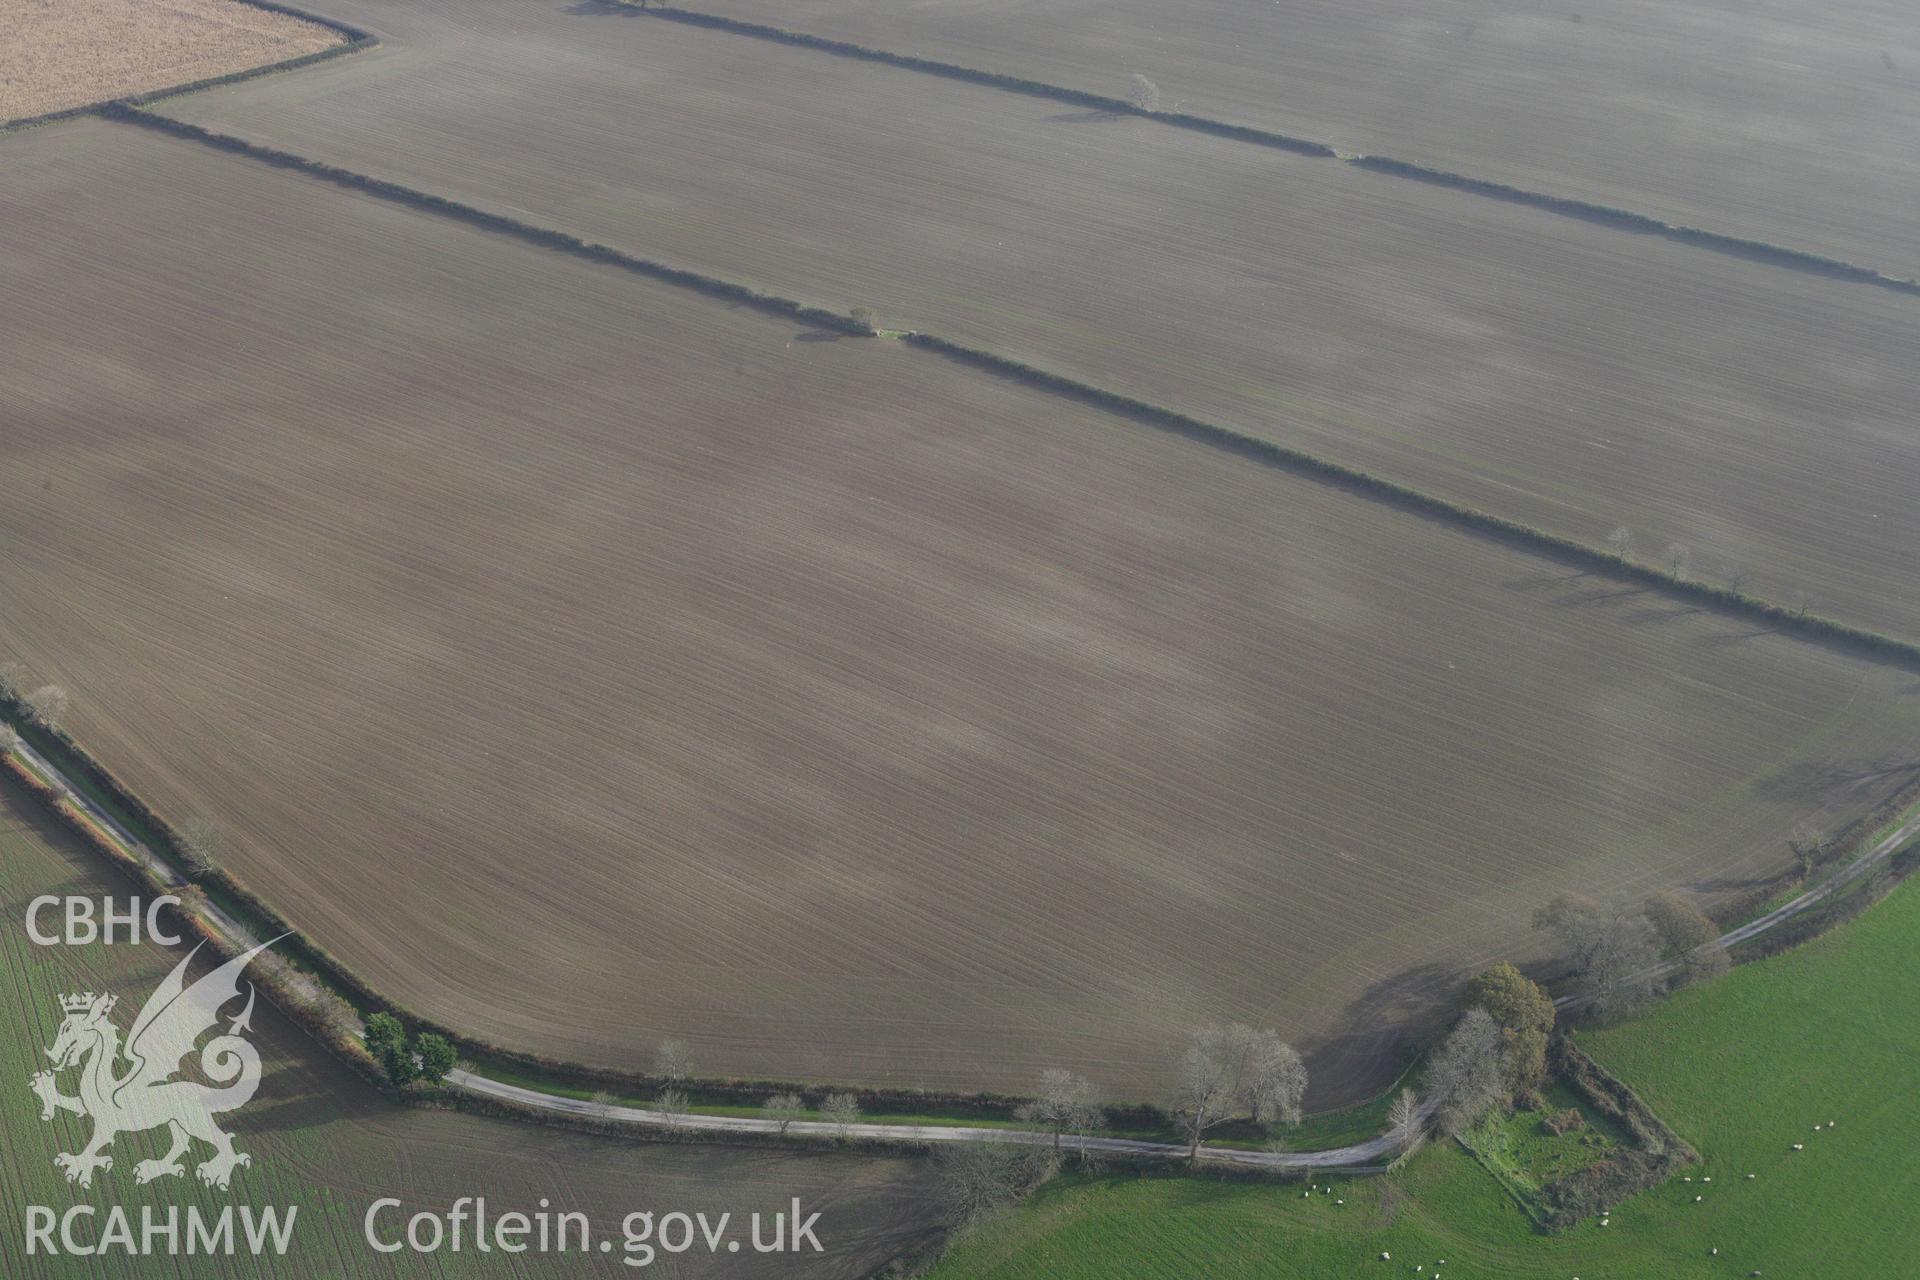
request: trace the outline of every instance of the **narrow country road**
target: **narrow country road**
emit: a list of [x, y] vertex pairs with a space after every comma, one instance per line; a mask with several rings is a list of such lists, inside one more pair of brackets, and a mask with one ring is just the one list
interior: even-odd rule
[[[550, 1112], [690, 1134], [702, 1132], [778, 1134], [781, 1126], [770, 1119], [689, 1114], [674, 1116], [643, 1108], [598, 1104], [509, 1084], [461, 1067], [446, 1076], [447, 1086], [475, 1095]], [[1052, 1143], [1052, 1135], [1042, 1132], [983, 1127], [794, 1121], [786, 1129], [791, 1135], [930, 1144], [997, 1140], [1032, 1145]], [[1354, 1170], [1377, 1166], [1396, 1154], [1392, 1137], [1386, 1133], [1362, 1143], [1316, 1152], [1267, 1152], [1203, 1146], [1200, 1159], [1212, 1163], [1284, 1170], [1331, 1168]], [[186, 878], [97, 804], [31, 746], [22, 741], [15, 749], [19, 760], [130, 854], [147, 863], [166, 886], [186, 888]], [[1811, 908], [1836, 889], [1865, 873], [1920, 831], [1919, 813], [1821, 886], [1721, 936], [1727, 946], [1750, 939]], [[1186, 1146], [1122, 1138], [1062, 1136], [1062, 1148], [1121, 1156], [1185, 1159]], [[249, 929], [209, 904], [206, 915], [231, 946], [243, 951], [259, 944]], [[1572, 1001], [1562, 996], [1555, 1004], [1564, 1008]]]

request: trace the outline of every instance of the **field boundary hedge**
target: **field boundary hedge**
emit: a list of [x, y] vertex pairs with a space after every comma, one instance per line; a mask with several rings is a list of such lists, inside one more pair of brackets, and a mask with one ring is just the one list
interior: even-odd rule
[[1597, 1110], [1615, 1122], [1635, 1142], [1632, 1149], [1584, 1167], [1540, 1190], [1540, 1206], [1545, 1215], [1542, 1225], [1550, 1232], [1561, 1231], [1669, 1178], [1677, 1170], [1700, 1159], [1697, 1151], [1665, 1123], [1630, 1086], [1604, 1069], [1563, 1035], [1556, 1037], [1550, 1050], [1554, 1074]]
[[[30, 721], [17, 702], [0, 691], [0, 723], [9, 723], [60, 772], [78, 777], [132, 819], [133, 834], [168, 861], [189, 886], [238, 909], [229, 913], [258, 938], [285, 935], [275, 951], [318, 977], [360, 1017], [387, 1010], [407, 1024], [410, 1033], [431, 1032], [447, 1037], [463, 1058], [482, 1068], [489, 1064], [565, 1087], [609, 1087], [635, 1096], [664, 1088], [670, 1081], [656, 1075], [610, 1067], [600, 1067], [499, 1046], [423, 1016], [380, 994], [353, 970], [287, 920], [223, 867], [196, 872], [178, 833], [117, 776], [63, 730]], [[871, 1113], [971, 1115], [981, 1118], [1007, 1118], [1027, 1097], [983, 1092], [968, 1094], [732, 1078], [693, 1078], [675, 1082], [701, 1104], [717, 1101], [758, 1105], [771, 1093], [792, 1091], [813, 1099], [827, 1093], [850, 1093]], [[10, 753], [0, 752], [0, 763], [62, 822], [139, 884], [155, 893], [176, 892], [45, 786]], [[356, 1035], [340, 1037], [297, 996], [280, 987], [268, 986], [276, 1004], [362, 1075], [393, 1097], [417, 1097], [389, 1086]], [[1119, 1125], [1164, 1123], [1164, 1111], [1149, 1104], [1109, 1106], [1106, 1114]], [[224, 953], [232, 947], [209, 925], [188, 915], [195, 931]]]
[[1920, 281], [1896, 277], [1843, 260], [1761, 241], [1668, 222], [1656, 217], [1623, 208], [1552, 195], [1383, 156], [1361, 155], [1346, 158], [1355, 167], [1540, 210], [1611, 229], [1652, 236], [1746, 260], [1845, 281], [1868, 284], [1905, 294], [1920, 296]]
[[1920, 764], [1913, 767], [1913, 778], [1865, 814], [1852, 820], [1820, 844], [1807, 873], [1791, 865], [1737, 897], [1720, 904], [1706, 913], [1724, 932], [1760, 913], [1772, 899], [1787, 889], [1806, 886], [1813, 872], [1832, 865], [1857, 850], [1868, 839], [1920, 800]]
[[1792, 609], [1730, 588], [1675, 574], [1580, 541], [1428, 493], [1356, 468], [975, 348], [923, 333], [909, 332], [900, 341], [979, 369], [1107, 411], [1119, 416], [1289, 473], [1304, 476], [1438, 522], [1533, 552], [1561, 564], [1674, 595], [1694, 604], [1767, 625], [1775, 630], [1920, 673], [1920, 644], [1820, 615]]
[[123, 98], [105, 100], [0, 123], [0, 135], [83, 116], [103, 113], [115, 101], [126, 101], [143, 104], [211, 88], [239, 83], [268, 75], [302, 68], [376, 46], [380, 40], [370, 32], [272, 0], [237, 0], [242, 4], [264, 11], [295, 18], [332, 31], [344, 38], [344, 42], [303, 55]]
[[[928, 334], [907, 332], [899, 339], [906, 344], [1288, 472], [1305, 476], [1574, 567], [1659, 590], [1708, 607], [1766, 623], [1780, 631], [1920, 671], [1920, 645], [1661, 571], [1592, 546], [1446, 500], [1353, 468]], [[171, 854], [190, 880], [236, 904], [268, 935], [287, 933], [286, 948], [364, 1013], [389, 1009], [414, 1028], [445, 1035], [469, 1061], [491, 1063], [572, 1087], [613, 1086], [631, 1091], [659, 1088], [663, 1080], [640, 1072], [584, 1064], [491, 1044], [412, 1012], [385, 997], [222, 868], [195, 874], [172, 827], [64, 732], [22, 724], [30, 738], [78, 772], [154, 834], [155, 849]], [[588, 261], [611, 266], [770, 314], [857, 336], [873, 336], [873, 329], [851, 317], [642, 258], [567, 234], [149, 112], [123, 100], [103, 107], [105, 117], [171, 135]], [[1025, 1099], [1013, 1095], [929, 1093], [846, 1087], [870, 1110], [968, 1112], [997, 1118]], [[740, 1079], [700, 1079], [683, 1083], [699, 1097], [758, 1101], [769, 1092], [791, 1090], [814, 1096], [831, 1086]], [[1114, 1116], [1154, 1124], [1163, 1118], [1157, 1107], [1115, 1109]]]
[[1148, 110], [1114, 97], [740, 19], [633, 0], [599, 0], [607, 9], [620, 9], [686, 25], [707, 28], [1094, 109], [1110, 114], [1150, 119], [1176, 127], [1318, 158], [1333, 158], [1375, 172], [1444, 187], [1617, 230], [1652, 236], [1750, 261], [1920, 296], [1920, 280], [1902, 278], [1843, 260], [1757, 240], [1674, 223], [1623, 208], [1548, 194], [1384, 156], [1343, 154], [1327, 143], [1186, 112]]
[[707, 28], [936, 76], [1086, 108], [1113, 115], [1149, 118], [1172, 126], [1307, 156], [1333, 159], [1338, 153], [1325, 143], [1177, 111], [1149, 111], [1123, 99], [912, 55], [879, 49], [784, 28], [711, 14], [664, 6], [651, 7], [628, 0], [605, 0], [607, 6], [696, 27]]
[[182, 138], [392, 203], [439, 216], [595, 264], [607, 266], [800, 323], [852, 336], [873, 337], [873, 328], [846, 315], [760, 291], [733, 282], [637, 256], [612, 247], [395, 183], [141, 109], [129, 98], [106, 104], [100, 113], [107, 118]]
[[[1836, 647], [1920, 673], [1920, 644], [1665, 570], [1580, 541], [1419, 490], [1356, 468], [928, 333], [907, 330], [898, 339], [911, 346], [1293, 474], [1304, 476], [1480, 536], [1532, 551], [1559, 564], [1652, 589], [1810, 641]], [[566, 233], [151, 112], [121, 100], [103, 107], [103, 116], [192, 141], [424, 212], [436, 214], [589, 262], [609, 266], [778, 317], [851, 336], [875, 337], [872, 326], [851, 316], [749, 288], [741, 284], [647, 259]]]

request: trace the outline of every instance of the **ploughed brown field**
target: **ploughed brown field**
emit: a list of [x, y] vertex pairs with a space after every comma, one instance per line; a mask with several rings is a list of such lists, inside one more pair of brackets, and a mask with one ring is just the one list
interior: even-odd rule
[[0, 0], [0, 124], [128, 95], [144, 93], [302, 56], [342, 42], [339, 33], [311, 22], [227, 0]]
[[[165, 1151], [164, 1134], [117, 1136], [112, 1170], [96, 1173], [90, 1196], [64, 1183], [53, 1156], [83, 1146], [92, 1122], [66, 1114], [42, 1124], [24, 1080], [48, 1065], [40, 1050], [56, 1036], [63, 993], [112, 992], [120, 998], [112, 1020], [127, 1032], [147, 996], [186, 951], [151, 945], [35, 946], [23, 926], [28, 903], [41, 894], [111, 897], [123, 909], [130, 886], [57, 824], [8, 776], [0, 775], [0, 970], [9, 991], [8, 1029], [0, 1050], [10, 1089], [7, 1150], [0, 1157], [0, 1205], [22, 1224], [27, 1204], [64, 1208], [91, 1199], [101, 1215], [76, 1227], [83, 1241], [104, 1232], [106, 1205], [123, 1206], [139, 1232], [143, 1206], [162, 1218], [171, 1204], [213, 1216], [229, 1205], [297, 1212], [285, 1257], [97, 1259], [89, 1263], [26, 1256], [20, 1235], [7, 1246], [9, 1279], [100, 1274], [181, 1277], [372, 1277], [483, 1273], [494, 1277], [626, 1275], [623, 1221], [633, 1211], [732, 1214], [729, 1230], [749, 1242], [752, 1213], [786, 1212], [793, 1197], [822, 1216], [815, 1229], [824, 1252], [707, 1256], [704, 1246], [649, 1268], [673, 1275], [863, 1277], [900, 1254], [930, 1244], [936, 1215], [922, 1162], [899, 1158], [638, 1143], [388, 1102], [334, 1061], [263, 1001], [254, 1008], [251, 1037], [264, 1063], [259, 1092], [220, 1121], [254, 1163], [236, 1171], [227, 1192], [203, 1187], [191, 1169], [209, 1151], [196, 1143], [182, 1178], [137, 1185], [134, 1166]], [[461, 1251], [379, 1253], [365, 1242], [364, 1217], [374, 1201], [397, 1197], [405, 1208], [382, 1210], [375, 1224], [383, 1243], [400, 1238], [414, 1212], [446, 1213], [460, 1197], [485, 1197], [490, 1220], [509, 1212], [581, 1212], [591, 1223], [595, 1253], [475, 1254], [470, 1218]], [[77, 1077], [67, 1072], [56, 1083], [71, 1095]], [[596, 1252], [601, 1238], [615, 1242], [611, 1255]], [[57, 932], [57, 910], [40, 921]]]
[[1172, 1045], [1195, 1022], [1232, 1017], [1279, 1026], [1311, 1052], [1320, 1103], [1379, 1084], [1408, 1019], [1428, 1014], [1462, 966], [1531, 952], [1525, 914], [1557, 890], [1636, 894], [1673, 883], [1719, 894], [1782, 862], [1787, 830], [1864, 810], [1920, 761], [1920, 680], [1630, 589], [878, 340], [840, 340], [129, 126], [89, 119], [8, 138], [0, 351], [0, 654], [73, 691], [71, 730], [168, 816], [217, 822], [231, 870], [396, 1000], [489, 1039], [559, 1056], [644, 1068], [660, 1036], [688, 1037], [702, 1073], [1019, 1090], [1047, 1065], [1081, 1068], [1121, 1096], [1157, 1096]]
[[1920, 637], [1920, 376], [1913, 358], [1920, 300], [1311, 159], [905, 71], [588, 6], [529, 6], [514, 0], [339, 0], [342, 17], [382, 32], [382, 50], [292, 76], [160, 104], [165, 113], [831, 307], [873, 306], [885, 325], [940, 333], [1334, 459], [1598, 546], [1621, 525], [1649, 561], [1681, 545], [1699, 576], [1910, 638]]
[[686, 7], [1121, 97], [1133, 73], [1155, 79], [1166, 107], [1308, 137], [1350, 152], [1381, 154], [1848, 260], [1908, 278], [1920, 273], [1920, 158], [1909, 142], [1920, 127], [1920, 11], [1900, 0], [1837, 0], [1833, 3], [1605, 0], [1546, 7], [1503, 0], [1185, 0], [916, 0], [688, 0]]

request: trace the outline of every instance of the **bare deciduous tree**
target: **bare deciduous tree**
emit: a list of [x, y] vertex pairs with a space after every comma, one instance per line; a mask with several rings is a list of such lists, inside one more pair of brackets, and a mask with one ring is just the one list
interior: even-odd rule
[[22, 740], [19, 734], [11, 725], [0, 721], [0, 755], [10, 754], [21, 745]]
[[1142, 74], [1135, 74], [1131, 77], [1127, 101], [1137, 110], [1150, 113], [1158, 110], [1161, 102], [1161, 96], [1159, 88], [1155, 82]]
[[782, 1092], [769, 1096], [763, 1105], [763, 1116], [776, 1124], [779, 1135], [785, 1136], [794, 1121], [804, 1118], [806, 1111], [804, 1101], [798, 1093]]
[[1500, 1028], [1483, 1008], [1468, 1009], [1435, 1054], [1428, 1067], [1428, 1090], [1437, 1103], [1436, 1115], [1442, 1130], [1451, 1136], [1463, 1132], [1500, 1103], [1506, 1095], [1506, 1072]]
[[1412, 1154], [1420, 1145], [1424, 1136], [1417, 1097], [1411, 1089], [1403, 1088], [1395, 1098], [1388, 1111], [1388, 1132], [1401, 1160]]
[[1616, 556], [1626, 560], [1632, 556], [1634, 542], [1631, 530], [1625, 526], [1618, 526], [1606, 537], [1607, 544]]
[[33, 722], [49, 728], [56, 727], [66, 714], [70, 701], [67, 691], [59, 685], [47, 684], [26, 695], [21, 701], [24, 711]]
[[670, 1039], [661, 1042], [657, 1048], [654, 1067], [654, 1075], [671, 1082], [682, 1082], [691, 1075], [691, 1054], [686, 1042], [678, 1039]]
[[1630, 1013], [1648, 1002], [1661, 989], [1659, 938], [1645, 916], [1620, 907], [1605, 907], [1582, 895], [1564, 894], [1535, 914], [1535, 927], [1553, 934], [1573, 976], [1573, 994], [1605, 1019]]
[[11, 660], [0, 664], [0, 699], [17, 700], [23, 695], [28, 677], [27, 671], [23, 664]]
[[671, 1086], [658, 1093], [656, 1100], [656, 1109], [666, 1122], [670, 1129], [677, 1131], [685, 1126], [689, 1113], [690, 1103], [687, 1093], [681, 1088]]
[[219, 828], [209, 820], [197, 818], [188, 822], [180, 832], [179, 851], [189, 873], [196, 877], [203, 875], [215, 868], [222, 838]]
[[1676, 577], [1684, 578], [1688, 575], [1692, 562], [1691, 552], [1684, 544], [1676, 542], [1668, 545], [1663, 554], [1663, 560], [1670, 574]]
[[1269, 1122], [1296, 1123], [1307, 1074], [1296, 1053], [1272, 1031], [1257, 1031], [1242, 1024], [1203, 1027], [1193, 1033], [1175, 1066], [1175, 1084], [1170, 1106], [1189, 1145], [1189, 1158], [1196, 1158], [1205, 1132], [1231, 1117], [1236, 1106], [1244, 1106]]
[[1043, 1072], [1035, 1098], [1017, 1108], [1016, 1118], [1052, 1133], [1052, 1151], [1058, 1154], [1064, 1134], [1088, 1135], [1104, 1127], [1104, 1112], [1096, 1087], [1086, 1078], [1064, 1069], [1049, 1069]]
[[592, 1117], [602, 1122], [611, 1121], [614, 1105], [613, 1095], [606, 1091], [595, 1091], [589, 1099], [589, 1112]]
[[1252, 1031], [1242, 1028], [1245, 1035], [1247, 1060], [1242, 1096], [1254, 1122], [1269, 1127], [1298, 1125], [1302, 1117], [1301, 1106], [1308, 1083], [1307, 1070], [1299, 1054], [1272, 1030]]
[[860, 1121], [861, 1111], [857, 1098], [852, 1093], [835, 1093], [827, 1096], [821, 1103], [820, 1111], [823, 1119], [836, 1126], [836, 1137], [844, 1141], [849, 1135], [849, 1128]]
[[1228, 1028], [1213, 1026], [1195, 1030], [1175, 1065], [1171, 1110], [1189, 1144], [1189, 1160], [1196, 1159], [1204, 1133], [1227, 1118], [1228, 1110], [1240, 1089], [1242, 1057], [1235, 1046], [1233, 1032]]
[[1645, 913], [1670, 955], [1679, 964], [1681, 984], [1689, 985], [1712, 980], [1727, 972], [1731, 960], [1721, 942], [1717, 926], [1690, 902], [1678, 894], [1668, 891], [1655, 894], [1646, 901]]
[[1817, 829], [1809, 824], [1802, 823], [1796, 826], [1789, 840], [1789, 846], [1797, 873], [1805, 880], [1818, 867], [1825, 849], [1826, 841]]
[[934, 1150], [932, 1158], [934, 1181], [946, 1220], [955, 1228], [973, 1225], [1014, 1204], [1045, 1177], [1051, 1166], [1046, 1152], [1000, 1141], [986, 1140], [943, 1144]]

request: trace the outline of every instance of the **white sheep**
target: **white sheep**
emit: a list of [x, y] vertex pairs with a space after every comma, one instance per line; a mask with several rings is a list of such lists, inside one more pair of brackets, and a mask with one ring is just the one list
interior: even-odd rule
[[1756, 1180], [1757, 1175], [1751, 1172], [1745, 1175], [1746, 1180]]
[[1792, 1150], [1796, 1151], [1800, 1151], [1804, 1150], [1804, 1144], [1798, 1143], [1792, 1144]]
[[1391, 1260], [1391, 1255], [1389, 1251], [1382, 1251], [1380, 1255], [1380, 1260]]

